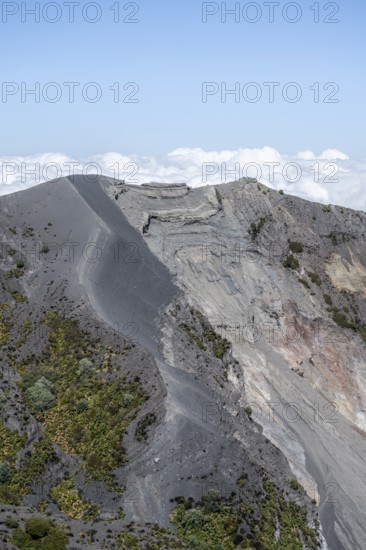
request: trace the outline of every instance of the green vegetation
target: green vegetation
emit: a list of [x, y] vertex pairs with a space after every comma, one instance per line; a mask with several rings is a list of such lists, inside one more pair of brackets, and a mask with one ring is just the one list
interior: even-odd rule
[[10, 464], [10, 466], [15, 466], [16, 458], [18, 453], [22, 448], [25, 440], [24, 436], [20, 436], [17, 431], [13, 431], [5, 427], [3, 422], [0, 418], [0, 462], [6, 462]]
[[187, 334], [195, 343], [200, 349], [204, 351], [208, 349], [207, 348], [200, 337], [186, 324], [184, 324], [180, 326], [184, 329]]
[[11, 529], [14, 529], [18, 527], [19, 525], [18, 521], [14, 518], [10, 517], [6, 517], [4, 522], [5, 526]]
[[99, 515], [99, 509], [95, 506], [83, 501], [74, 485], [74, 477], [72, 477], [62, 482], [51, 490], [51, 496], [54, 501], [62, 512], [74, 519], [93, 520]]
[[17, 368], [22, 377], [21, 388], [32, 411], [38, 419], [44, 423], [46, 434], [67, 453], [75, 455], [81, 459], [88, 474], [94, 479], [110, 483], [113, 471], [128, 460], [122, 442], [124, 432], [135, 416], [139, 407], [148, 398], [137, 379], [128, 383], [122, 375], [118, 378], [110, 376], [112, 369], [110, 362], [112, 354], [111, 350], [94, 341], [81, 331], [76, 321], [64, 318], [55, 313], [50, 313], [42, 320], [49, 329], [49, 339], [47, 349], [39, 362], [31, 355]]
[[[140, 526], [133, 523], [127, 524], [127, 531], [120, 533], [116, 541], [117, 548], [123, 550], [140, 550], [145, 547], [148, 550], [154, 550], [167, 549], [172, 550], [176, 549], [178, 550], [186, 548], [189, 546], [168, 529], [155, 524], [147, 524]], [[138, 534], [133, 534], [134, 528]]]
[[14, 278], [18, 279], [25, 274], [23, 269], [14, 268], [6, 273], [5, 277], [6, 279], [10, 279]]
[[147, 428], [156, 422], [156, 415], [153, 413], [147, 413], [137, 424], [137, 425], [135, 433], [135, 439], [140, 442], [146, 441], [148, 437]]
[[310, 289], [310, 286], [307, 280], [303, 278], [300, 278], [298, 279], [301, 284], [308, 289]]
[[1, 346], [5, 345], [8, 341], [10, 335], [10, 331], [11, 325], [9, 319], [7, 319], [1, 312], [1, 308], [0, 310], [0, 346]]
[[289, 241], [289, 248], [292, 253], [302, 253], [304, 249], [303, 245], [301, 242], [293, 241]]
[[248, 231], [252, 238], [252, 241], [255, 241], [260, 233], [265, 224], [267, 220], [267, 217], [261, 217], [259, 223], [257, 224], [254, 222], [252, 222], [249, 231]]
[[327, 305], [331, 306], [333, 302], [332, 303], [332, 299], [330, 295], [328, 294], [324, 294], [323, 296], [324, 300]]
[[0, 464], [0, 484], [7, 484], [11, 482], [12, 478], [12, 471], [8, 463], [7, 462], [3, 462], [1, 463]]
[[68, 542], [68, 538], [64, 531], [52, 521], [41, 518], [33, 518], [25, 521], [25, 529], [15, 528], [12, 534], [12, 542], [19, 550], [34, 550], [38, 549], [47, 550], [66, 550]]
[[6, 402], [7, 401], [7, 397], [5, 393], [1, 388], [0, 391], [0, 414], [2, 410], [2, 409]]
[[323, 212], [330, 213], [331, 211], [331, 205], [323, 205], [322, 208]]
[[299, 261], [291, 254], [292, 255], [288, 255], [286, 259], [284, 260], [283, 265], [285, 268], [289, 268], [290, 269], [295, 270], [299, 268]]
[[215, 332], [212, 326], [208, 323], [202, 321], [203, 335], [212, 345], [212, 350], [216, 358], [222, 359], [227, 350], [230, 348], [230, 344], [228, 340], [224, 338], [222, 338], [219, 334]]
[[345, 314], [338, 311], [337, 311], [333, 313], [333, 321], [343, 328], [350, 328], [356, 330], [357, 328], [357, 324], [353, 321], [349, 321], [346, 315]]
[[[308, 526], [307, 509], [285, 499], [282, 493], [278, 491], [273, 482], [264, 476], [257, 504], [253, 505], [245, 501], [235, 502], [233, 494], [227, 498], [222, 497], [217, 491], [212, 491], [202, 498], [198, 503], [194, 503], [193, 499], [186, 500], [182, 497], [170, 516], [172, 522], [175, 526], [180, 539], [188, 544], [190, 549], [209, 550], [243, 548], [265, 550], [283, 549], [300, 550], [305, 546], [314, 550], [319, 547], [318, 539], [316, 530]], [[238, 479], [239, 486], [242, 478]]]
[[0, 459], [8, 464], [11, 469], [11, 479], [9, 479], [0, 486], [0, 502], [11, 504], [19, 504], [23, 496], [31, 491], [31, 486], [34, 481], [40, 482], [48, 464], [57, 461], [57, 456], [49, 439], [44, 438], [34, 443], [32, 452], [27, 452], [19, 468], [15, 468], [16, 459], [19, 452], [24, 446], [26, 438], [25, 436], [21, 436], [16, 432], [11, 431], [0, 424]]
[[333, 311], [333, 315], [332, 317], [334, 322], [343, 328], [351, 329], [358, 333], [366, 344], [366, 324], [362, 323], [357, 317], [353, 320], [349, 320], [346, 314], [349, 312], [349, 308], [345, 307], [343, 308], [344, 314], [337, 307], [333, 307], [331, 311]]
[[27, 297], [21, 293], [17, 291], [7, 288], [7, 292], [12, 296], [17, 303], [21, 303], [27, 301]]
[[366, 324], [362, 324], [358, 326], [358, 331], [361, 337], [365, 343], [366, 345]]
[[290, 487], [294, 490], [300, 493], [304, 492], [304, 490], [303, 486], [299, 483], [297, 479], [292, 479], [290, 482]]
[[31, 408], [41, 412], [47, 410], [51, 408], [55, 405], [55, 400], [54, 396], [52, 392], [53, 388], [53, 384], [48, 380], [42, 376], [39, 380], [26, 391], [27, 400], [31, 403]]
[[321, 286], [322, 282], [318, 274], [317, 274], [313, 272], [307, 272], [308, 275], [312, 283], [318, 285], [316, 286]]
[[252, 413], [253, 412], [251, 407], [250, 406], [246, 406], [244, 409], [245, 413], [250, 417], [251, 417]]
[[34, 236], [34, 229], [30, 227], [28, 227], [24, 229], [22, 233], [22, 237], [26, 238]]
[[[205, 338], [210, 344], [213, 354], [218, 358], [222, 360], [226, 351], [230, 349], [230, 343], [226, 338], [222, 338], [214, 329], [211, 324], [206, 321], [202, 313], [196, 309], [192, 307], [191, 312], [192, 317], [196, 321], [198, 320], [199, 325], [198, 330], [185, 324], [182, 327], [199, 348], [205, 351], [207, 347], [204, 341]], [[199, 331], [202, 334], [198, 334]]]
[[24, 268], [25, 264], [23, 260], [24, 259], [20, 259], [18, 260], [17, 260], [16, 264], [17, 268], [21, 269]]

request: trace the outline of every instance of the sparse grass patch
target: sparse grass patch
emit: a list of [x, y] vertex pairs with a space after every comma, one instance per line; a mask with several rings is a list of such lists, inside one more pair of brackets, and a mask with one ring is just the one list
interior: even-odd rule
[[99, 509], [94, 505], [84, 502], [74, 484], [74, 478], [72, 477], [54, 487], [51, 491], [51, 496], [54, 501], [62, 512], [74, 519], [93, 520], [99, 515]]

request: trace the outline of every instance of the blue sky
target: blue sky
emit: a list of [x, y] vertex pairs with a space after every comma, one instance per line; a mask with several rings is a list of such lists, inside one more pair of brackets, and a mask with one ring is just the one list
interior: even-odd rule
[[[364, 139], [366, 78], [364, 69], [366, 8], [364, 2], [352, 0], [339, 2], [338, 24], [324, 23], [323, 18], [332, 16], [334, 3], [319, 2], [320, 23], [314, 23], [315, 12], [309, 9], [315, 3], [301, 1], [302, 15], [297, 23], [286, 22], [282, 16], [283, 2], [275, 9], [275, 21], [269, 24], [268, 8], [261, 1], [256, 3], [262, 10], [262, 16], [257, 23], [247, 23], [242, 16], [238, 24], [231, 15], [222, 24], [220, 12], [207, 18], [207, 23], [202, 23], [202, 3], [196, 0], [165, 2], [140, 0], [139, 4], [138, 23], [113, 23], [112, 1], [103, 3], [101, 21], [92, 24], [82, 20], [81, 9], [87, 2], [75, 7], [75, 23], [69, 23], [68, 8], [59, 2], [60, 21], [53, 24], [41, 19], [40, 23], [34, 23], [31, 15], [22, 23], [20, 3], [7, 3], [19, 8], [19, 12], [0, 21], [1, 82], [15, 82], [20, 91], [13, 95], [3, 96], [0, 104], [1, 136], [0, 155], [32, 155], [53, 151], [78, 158], [114, 151], [128, 155], [164, 155], [179, 147], [219, 150], [270, 146], [289, 156], [308, 149], [318, 152], [328, 148], [339, 149], [357, 161], [365, 159]], [[206, 103], [202, 102], [202, 82], [226, 83], [228, 89], [239, 83], [241, 91], [248, 82], [256, 82], [263, 94], [258, 103], [250, 103], [241, 96], [238, 104], [231, 95], [224, 104], [219, 93], [208, 97]], [[41, 98], [38, 104], [29, 96], [21, 103], [21, 82], [30, 88], [40, 81], [41, 88], [49, 82], [57, 82], [62, 92], [60, 102], [50, 103]], [[125, 82], [138, 83], [137, 103], [115, 103], [110, 88], [117, 81], [124, 96], [133, 89], [123, 90]], [[83, 99], [80, 88], [90, 82], [97, 82], [103, 94], [99, 103], [89, 103]], [[295, 104], [284, 100], [281, 91], [288, 82], [296, 82], [302, 93], [302, 99]], [[68, 100], [68, 91], [63, 82], [81, 82], [72, 105]], [[321, 89], [329, 82], [334, 82], [340, 89], [334, 96], [338, 103], [324, 103], [323, 99], [336, 88]], [[279, 82], [273, 103], [268, 102], [268, 87], [263, 86], [263, 82]], [[121, 19], [133, 11], [134, 7], [120, 1]], [[308, 88], [319, 81], [320, 102], [314, 103], [314, 92]], [[46, 16], [52, 18], [56, 12], [50, 6]], [[288, 17], [295, 17], [295, 8], [289, 8]], [[95, 12], [91, 6], [88, 16], [92, 18]], [[227, 8], [233, 7], [236, 2], [227, 2]], [[246, 13], [253, 20], [254, 10]], [[25, 2], [30, 9], [36, 3]], [[42, 9], [48, 3], [40, 2]]]

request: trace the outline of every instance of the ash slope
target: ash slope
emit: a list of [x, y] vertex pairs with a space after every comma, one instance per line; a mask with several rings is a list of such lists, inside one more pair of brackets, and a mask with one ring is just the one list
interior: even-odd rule
[[[2, 286], [3, 300], [11, 303], [11, 313], [21, 320], [27, 320], [32, 312], [37, 318], [52, 308], [83, 322], [85, 316], [92, 318], [91, 326], [100, 321], [127, 340], [131, 338], [149, 354], [151, 368], [146, 367], [146, 353], [140, 352], [144, 367], [141, 379], [151, 398], [140, 414], [153, 412], [160, 423], [151, 430], [145, 445], [139, 446], [126, 434], [129, 463], [115, 472], [118, 482], [133, 489], [134, 499], [125, 495], [114, 504], [115, 508], [122, 504], [127, 520], [169, 525], [168, 515], [173, 505], [170, 501], [180, 495], [199, 499], [204, 491], [213, 486], [231, 493], [237, 489], [236, 480], [244, 474], [250, 479], [259, 480], [264, 467], [279, 489], [306, 506], [313, 518], [314, 511], [309, 498], [288, 486], [293, 476], [285, 458], [262, 434], [260, 428], [245, 415], [239, 415], [238, 403], [243, 389], [232, 383], [233, 372], [240, 378], [238, 364], [228, 347], [219, 352], [212, 347], [212, 331], [192, 340], [193, 328], [197, 333], [207, 326], [203, 316], [190, 307], [184, 292], [175, 285], [174, 277], [156, 252], [148, 247], [144, 237], [150, 230], [149, 216], [141, 229], [119, 209], [125, 197], [127, 207], [139, 214], [130, 199], [132, 195], [115, 196], [118, 183], [102, 178], [75, 177], [55, 181], [12, 195], [1, 197], [0, 204], [3, 241], [26, 260], [25, 267], [12, 283], [11, 293], [6, 282]], [[6, 414], [5, 427], [29, 434], [28, 420], [38, 431], [44, 428], [33, 416], [19, 423], [10, 409]], [[2, 367], [12, 381], [12, 397], [16, 408], [17, 395], [13, 362], [5, 354]], [[96, 542], [87, 547], [98, 548], [105, 543], [103, 525], [96, 523]], [[107, 490], [98, 490], [98, 503], [107, 508], [113, 506]], [[9, 274], [14, 263], [11, 256], [2, 255], [3, 276]], [[51, 514], [73, 528], [73, 524], [49, 501]], [[21, 344], [17, 354], [18, 361], [24, 360], [30, 352], [28, 344]], [[82, 494], [93, 502], [93, 494], [80, 479], [79, 488]], [[187, 193], [186, 187], [173, 187], [166, 192], [180, 196]], [[204, 217], [216, 214], [216, 205], [203, 206]], [[137, 373], [138, 353], [127, 367]], [[259, 485], [250, 488], [250, 498], [255, 502]], [[29, 495], [25, 501], [32, 511], [36, 496]], [[192, 205], [192, 214], [189, 220], [203, 214]], [[21, 326], [15, 325], [13, 338], [19, 339]], [[27, 299], [18, 304], [16, 292], [24, 294]], [[60, 451], [62, 459], [67, 463], [72, 459]], [[120, 520], [115, 529], [124, 527]]]
[[[192, 189], [182, 186], [148, 185], [116, 189], [117, 202], [132, 225], [141, 232], [152, 251], [165, 263], [192, 304], [203, 311], [213, 326], [219, 327], [232, 343], [234, 356], [240, 363], [241, 375], [231, 374], [232, 387], [239, 391], [241, 404], [253, 402], [265, 435], [279, 447], [289, 460], [293, 470], [312, 496], [319, 500], [322, 524], [330, 548], [362, 549], [366, 538], [365, 522], [366, 466], [366, 345], [366, 249], [365, 240], [366, 214], [341, 207], [319, 205], [273, 191], [254, 180], [241, 180], [230, 184]], [[171, 335], [167, 327], [166, 347]]]

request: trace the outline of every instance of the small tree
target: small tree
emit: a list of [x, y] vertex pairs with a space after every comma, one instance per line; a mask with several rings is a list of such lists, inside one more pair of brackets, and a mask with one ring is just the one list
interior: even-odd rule
[[79, 377], [88, 376], [89, 376], [95, 373], [95, 368], [91, 360], [87, 358], [84, 358], [79, 361], [79, 367], [77, 373]]
[[37, 410], [42, 412], [51, 408], [55, 405], [55, 400], [52, 392], [53, 386], [51, 382], [44, 377], [43, 377], [27, 390], [27, 397], [32, 404]]

